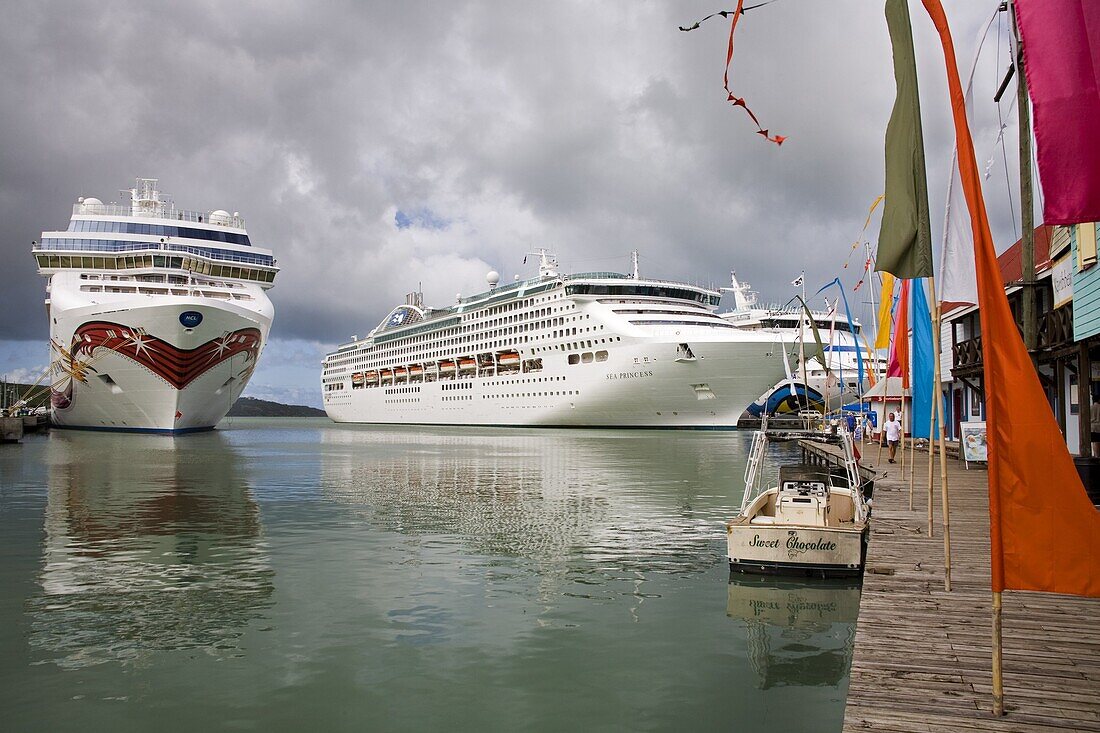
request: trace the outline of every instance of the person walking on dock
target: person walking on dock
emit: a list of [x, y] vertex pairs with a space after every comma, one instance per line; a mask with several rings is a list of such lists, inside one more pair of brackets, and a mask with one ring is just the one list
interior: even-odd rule
[[896, 451], [900, 440], [902, 425], [895, 417], [895, 413], [890, 412], [886, 421], [883, 427], [885, 433], [889, 455], [888, 462], [892, 464], [896, 463], [895, 458]]

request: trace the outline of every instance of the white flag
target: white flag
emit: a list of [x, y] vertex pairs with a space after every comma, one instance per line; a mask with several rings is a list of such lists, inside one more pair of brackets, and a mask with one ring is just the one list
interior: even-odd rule
[[797, 287], [801, 287], [804, 281], [804, 277], [805, 276], [801, 275], [791, 282], [791, 285]]
[[[977, 289], [973, 237], [970, 217], [961, 184], [958, 163], [957, 146], [953, 154], [945, 213], [944, 236], [939, 274], [939, 301], [977, 304]], [[979, 32], [974, 57], [968, 79], [965, 96], [966, 112], [969, 118], [973, 108], [973, 79], [983, 43], [993, 22], [997, 18], [1000, 2], [989, 21]]]
[[791, 396], [797, 396], [796, 387], [788, 357], [786, 343], [781, 341], [785, 374], [786, 379], [789, 385], [789, 391]]

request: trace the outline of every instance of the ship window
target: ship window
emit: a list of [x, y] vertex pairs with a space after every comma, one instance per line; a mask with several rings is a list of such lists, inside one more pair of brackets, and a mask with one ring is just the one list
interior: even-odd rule
[[596, 352], [595, 357], [596, 362], [604, 362], [608, 360], [608, 352], [602, 350]]
[[580, 355], [575, 353], [568, 356], [568, 364], [573, 365], [579, 363], [580, 359]]
[[593, 353], [589, 352], [585, 352], [582, 356], [583, 363], [592, 363], [594, 357]]

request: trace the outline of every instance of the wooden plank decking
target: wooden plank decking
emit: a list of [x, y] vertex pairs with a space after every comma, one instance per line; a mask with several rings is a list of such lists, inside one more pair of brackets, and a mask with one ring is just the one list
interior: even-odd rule
[[[1005, 717], [993, 718], [991, 691], [991, 610], [987, 473], [981, 468], [965, 471], [963, 463], [949, 458], [950, 514], [952, 549], [952, 592], [944, 592], [939, 473], [936, 466], [934, 538], [927, 537], [927, 453], [916, 452], [913, 511], [909, 509], [908, 466], [903, 477], [899, 466], [877, 462], [878, 448], [867, 445], [864, 463], [886, 473], [876, 482], [870, 545], [860, 607], [843, 731], [1100, 731], [1100, 600], [1041, 593], [1005, 592], [1003, 623]], [[814, 453], [829, 448], [813, 445]]]

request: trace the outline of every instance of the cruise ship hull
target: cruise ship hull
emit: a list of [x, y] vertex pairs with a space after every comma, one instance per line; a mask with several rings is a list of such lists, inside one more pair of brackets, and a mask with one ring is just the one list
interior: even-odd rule
[[326, 395], [325, 410], [335, 422], [547, 427], [600, 427], [706, 429], [733, 429], [745, 407], [781, 374], [769, 339], [703, 342], [685, 334], [680, 337], [691, 342], [694, 358], [679, 358], [678, 343], [656, 342], [617, 345], [603, 362], [569, 364], [564, 356], [544, 359], [545, 367], [537, 373], [480, 373], [428, 381], [408, 381], [372, 388], [352, 389]]
[[183, 296], [156, 298], [156, 304], [106, 303], [52, 310], [51, 325], [53, 368], [52, 416], [56, 427], [167, 432], [186, 432], [213, 428], [228, 412], [248, 382], [267, 337], [271, 321], [270, 315], [208, 298]]

